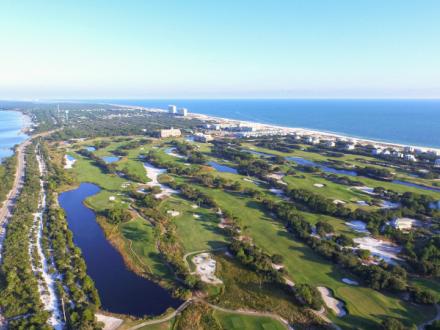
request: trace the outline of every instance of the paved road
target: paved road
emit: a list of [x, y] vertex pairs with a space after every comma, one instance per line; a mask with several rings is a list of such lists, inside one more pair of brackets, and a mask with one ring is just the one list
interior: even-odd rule
[[[2, 261], [3, 242], [5, 237], [7, 224], [10, 219], [12, 215], [15, 204], [19, 196], [24, 184], [26, 162], [25, 161], [25, 150], [28, 145], [31, 144], [32, 140], [38, 137], [46, 136], [56, 131], [49, 131], [32, 136], [20, 144], [16, 149], [17, 163], [16, 171], [13, 185], [4, 202], [0, 209], [0, 265]], [[5, 329], [5, 321], [0, 310], [0, 329]]]
[[0, 209], [0, 262], [1, 264], [3, 242], [5, 237], [6, 229], [7, 224], [12, 214], [13, 208], [23, 186], [24, 181], [25, 167], [25, 158], [24, 151], [27, 146], [31, 143], [31, 139], [28, 139], [18, 146], [16, 152], [17, 160], [17, 164], [15, 176], [13, 186], [7, 196], [5, 201]]

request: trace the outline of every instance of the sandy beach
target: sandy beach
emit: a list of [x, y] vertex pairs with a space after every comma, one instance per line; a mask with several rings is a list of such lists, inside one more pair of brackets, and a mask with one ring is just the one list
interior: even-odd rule
[[[250, 121], [240, 120], [221, 117], [212, 116], [204, 114], [189, 112], [186, 118], [199, 120], [213, 123], [217, 123], [221, 125], [238, 125], [254, 127], [258, 130], [275, 130], [280, 132], [280, 134], [288, 135], [295, 134], [306, 136], [312, 136], [324, 140], [335, 140], [337, 139], [351, 141], [355, 142], [361, 145], [373, 145], [379, 148], [393, 148], [397, 150], [401, 150], [405, 147], [409, 146], [420, 149], [424, 151], [434, 151], [440, 154], [440, 149], [436, 148], [416, 145], [403, 144], [383, 141], [346, 135], [338, 133], [328, 132], [298, 127], [288, 127], [270, 124], [266, 124]], [[113, 106], [117, 106], [125, 109], [142, 110], [154, 112], [168, 112], [164, 109], [152, 108], [115, 104], [108, 104]]]

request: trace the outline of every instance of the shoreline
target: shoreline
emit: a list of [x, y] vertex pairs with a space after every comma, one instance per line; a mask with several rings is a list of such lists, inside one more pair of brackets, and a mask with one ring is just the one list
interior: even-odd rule
[[[252, 121], [220, 117], [198, 113], [193, 113], [189, 112], [186, 118], [192, 118], [204, 121], [213, 121], [222, 124], [233, 124], [238, 125], [238, 124], [260, 128], [267, 129], [278, 130], [281, 132], [289, 134], [296, 133], [313, 136], [324, 139], [344, 139], [348, 141], [352, 140], [362, 145], [372, 144], [378, 147], [403, 149], [405, 147], [412, 147], [426, 151], [436, 151], [440, 156], [440, 147], [432, 147], [413, 144], [406, 144], [395, 142], [384, 141], [361, 137], [353, 136], [335, 132], [299, 127], [291, 127], [272, 124], [261, 123]], [[131, 109], [144, 110], [154, 112], [168, 112], [164, 109], [156, 108], [150, 108], [139, 106], [134, 106], [115, 104], [109, 104], [107, 105], [117, 106], [122, 108]]]

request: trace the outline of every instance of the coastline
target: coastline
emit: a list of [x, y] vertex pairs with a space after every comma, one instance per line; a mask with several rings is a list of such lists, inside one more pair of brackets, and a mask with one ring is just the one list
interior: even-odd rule
[[[308, 135], [324, 139], [340, 139], [356, 141], [358, 143], [362, 145], [374, 145], [378, 147], [402, 149], [408, 146], [421, 149], [424, 151], [434, 151], [440, 154], [440, 148], [409, 144], [405, 144], [396, 142], [384, 141], [362, 137], [354, 136], [341, 133], [326, 131], [322, 131], [314, 129], [299, 127], [289, 127], [272, 124], [261, 123], [252, 121], [235, 119], [220, 117], [198, 113], [188, 113], [187, 118], [192, 118], [204, 121], [210, 121], [217, 122], [221, 124], [225, 124], [242, 125], [255, 127], [260, 129], [275, 130], [288, 134], [292, 134], [297, 133], [303, 135]], [[144, 110], [154, 112], [168, 112], [164, 109], [154, 108], [150, 108], [139, 106], [133, 106], [117, 104], [109, 104], [107, 105], [117, 106], [122, 108], [131, 109]]]
[[16, 146], [26, 141], [29, 137], [29, 130], [31, 126], [32, 122], [31, 118], [22, 112], [17, 110], [0, 110], [0, 118], [2, 113], [14, 113], [20, 115], [16, 120], [15, 125], [9, 127], [5, 126], [4, 127], [6, 130], [7, 135], [0, 136], [0, 163], [4, 158], [9, 157], [15, 154], [15, 150]]

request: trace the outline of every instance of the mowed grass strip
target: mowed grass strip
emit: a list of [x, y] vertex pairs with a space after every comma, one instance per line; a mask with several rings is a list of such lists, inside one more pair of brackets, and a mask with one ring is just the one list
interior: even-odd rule
[[268, 317], [250, 316], [227, 313], [219, 311], [214, 311], [214, 317], [219, 321], [221, 325], [224, 329], [233, 330], [285, 330], [284, 326], [278, 322]]
[[[163, 202], [161, 208], [165, 214], [169, 210], [180, 212], [178, 216], [172, 217], [177, 229], [177, 234], [183, 245], [185, 253], [202, 250], [208, 250], [220, 248], [226, 246], [226, 240], [221, 229], [218, 227], [219, 221], [219, 216], [212, 210], [200, 207], [196, 208], [192, 208], [193, 203], [176, 196], [174, 196]], [[195, 214], [198, 218], [194, 217]]]

